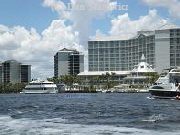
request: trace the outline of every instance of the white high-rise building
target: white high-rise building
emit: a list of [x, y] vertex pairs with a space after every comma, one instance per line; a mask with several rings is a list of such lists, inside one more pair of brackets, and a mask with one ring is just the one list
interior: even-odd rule
[[147, 63], [149, 63], [157, 72], [161, 73], [163, 69], [177, 67], [175, 66], [180, 66], [180, 28], [171, 28], [167, 29], [161, 29], [153, 31], [139, 31], [137, 35], [137, 36], [130, 38], [118, 38], [114, 39], [107, 37], [88, 41], [89, 71], [128, 71], [133, 69], [134, 65], [136, 65], [140, 62], [140, 58], [142, 54], [144, 54], [146, 58]]

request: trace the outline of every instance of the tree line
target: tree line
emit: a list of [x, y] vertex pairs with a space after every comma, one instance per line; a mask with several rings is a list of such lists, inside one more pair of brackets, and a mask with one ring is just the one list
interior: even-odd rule
[[[104, 88], [107, 89], [111, 88], [119, 84], [120, 83], [119, 80], [116, 80], [116, 73], [112, 72], [111, 73], [107, 72], [105, 74], [93, 76], [88, 76], [88, 78], [86, 81], [84, 77], [80, 77], [75, 75], [64, 75], [57, 77], [48, 78], [48, 81], [51, 81], [57, 84], [58, 83], [63, 83], [67, 86], [70, 87], [74, 85], [72, 84], [78, 83], [76, 84], [87, 86], [89, 90], [94, 90], [98, 87]], [[147, 85], [155, 83], [159, 76], [157, 73], [144, 73], [143, 76], [146, 76], [147, 80]], [[120, 82], [123, 83], [123, 82], [124, 81]]]
[[0, 93], [20, 93], [21, 92], [23, 88], [26, 88], [24, 87], [28, 84], [26, 83], [14, 83], [16, 84], [10, 83], [0, 83]]
[[[57, 77], [47, 78], [48, 81], [51, 81], [57, 84], [59, 83], [63, 83], [67, 86], [70, 87], [74, 86], [72, 85], [76, 83], [79, 85], [83, 85], [86, 86], [86, 90], [92, 91], [96, 90], [97, 87], [100, 87], [108, 89], [113, 87], [117, 85], [118, 85], [119, 82], [116, 82], [115, 78], [116, 74], [114, 72], [108, 73], [110, 72], [106, 72], [105, 74], [94, 76], [90, 76], [88, 79], [88, 83], [84, 78], [74, 75], [64, 75]], [[22, 90], [28, 84], [26, 83], [14, 83], [16, 84], [10, 83], [0, 83], [0, 93], [20, 93]], [[148, 78], [148, 82], [146, 83], [153, 84], [159, 77], [160, 76], [156, 73], [145, 73], [144, 75]]]
[[58, 83], [64, 83], [66, 86], [71, 87], [74, 85], [72, 84], [78, 83], [76, 84], [87, 86], [86, 90], [87, 89], [90, 90], [94, 90], [97, 88], [95, 87], [101, 86], [108, 89], [111, 88], [117, 84], [117, 83], [114, 82], [114, 76], [116, 75], [113, 71], [112, 73], [106, 72], [105, 74], [94, 76], [89, 76], [88, 78], [88, 82], [86, 82], [86, 80], [82, 77], [76, 76], [78, 75], [64, 75], [57, 77], [47, 78], [48, 81], [51, 81], [57, 84]]

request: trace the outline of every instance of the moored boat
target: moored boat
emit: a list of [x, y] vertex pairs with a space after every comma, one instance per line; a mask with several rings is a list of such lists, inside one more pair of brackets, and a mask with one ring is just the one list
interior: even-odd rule
[[58, 93], [58, 90], [56, 84], [52, 83], [54, 82], [46, 81], [42, 81], [36, 80], [38, 81], [33, 81], [28, 84], [22, 91], [21, 93], [28, 94], [49, 94], [47, 93], [51, 94], [54, 93]]
[[165, 76], [158, 77], [160, 78], [156, 81], [155, 85], [151, 86], [149, 89], [149, 91], [153, 97], [158, 98], [177, 98], [175, 97], [180, 96], [180, 68], [175, 68], [177, 69], [171, 69], [169, 73]]

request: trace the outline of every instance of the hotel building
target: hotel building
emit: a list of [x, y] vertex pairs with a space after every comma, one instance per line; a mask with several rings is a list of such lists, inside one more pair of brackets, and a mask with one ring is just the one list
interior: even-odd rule
[[88, 47], [89, 71], [129, 71], [133, 69], [135, 64], [136, 66], [140, 61], [140, 57], [144, 54], [146, 58], [146, 62], [150, 64], [158, 73], [161, 73], [163, 69], [177, 67], [175, 66], [180, 66], [180, 28], [170, 28], [168, 29], [161, 29], [153, 31], [139, 31], [135, 37], [129, 38], [123, 38], [125, 39], [119, 38], [114, 39], [112, 38], [104, 38], [93, 40], [88, 41]]
[[10, 60], [0, 63], [0, 83], [27, 83], [31, 81], [31, 65], [23, 64], [15, 60]]
[[[151, 66], [146, 61], [146, 59], [143, 53], [140, 60], [140, 61], [136, 66], [135, 64], [133, 70], [129, 71], [96, 71], [82, 72], [78, 74], [78, 75], [84, 83], [89, 84], [91, 83], [92, 79], [95, 80], [93, 83], [95, 85], [99, 83], [103, 83], [106, 79], [106, 74], [108, 74], [112, 77], [110, 77], [110, 81], [119, 84], [117, 83], [134, 84], [147, 84], [149, 80], [152, 77], [148, 76], [147, 75], [151, 73], [157, 74], [155, 73], [157, 72], [153, 70]], [[98, 82], [98, 77], [101, 77], [101, 82]]]
[[76, 75], [81, 72], [84, 71], [84, 55], [79, 52], [75, 50], [70, 50], [65, 48], [63, 49], [58, 51], [54, 56], [54, 76], [56, 77], [67, 74], [74, 75]]

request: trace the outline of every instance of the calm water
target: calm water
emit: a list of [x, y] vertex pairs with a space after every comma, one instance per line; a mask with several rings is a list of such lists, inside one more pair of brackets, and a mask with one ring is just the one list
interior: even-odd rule
[[148, 99], [149, 94], [136, 94], [138, 93], [132, 94], [119, 93], [113, 94], [102, 94], [66, 94], [44, 95], [35, 95], [13, 94], [0, 94], [0, 134], [3, 135], [73, 135], [170, 135], [180, 135], [180, 101], [174, 100], [168, 100]]

